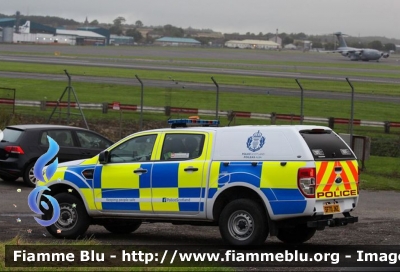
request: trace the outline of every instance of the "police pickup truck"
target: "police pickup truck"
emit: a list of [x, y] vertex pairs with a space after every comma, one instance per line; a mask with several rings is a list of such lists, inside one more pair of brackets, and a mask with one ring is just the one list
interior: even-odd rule
[[[207, 225], [219, 226], [222, 239], [230, 245], [241, 246], [263, 244], [269, 234], [286, 243], [302, 243], [310, 239], [317, 231], [328, 227], [342, 226], [357, 222], [359, 218], [349, 215], [357, 205], [359, 193], [358, 164], [354, 153], [344, 141], [328, 127], [303, 125], [283, 126], [251, 126], [217, 127], [218, 121], [187, 119], [169, 120], [173, 128], [168, 128], [138, 132], [123, 139], [92, 158], [60, 164], [53, 176], [38, 182], [37, 186], [47, 186], [52, 191], [45, 191], [57, 200], [60, 206], [60, 218], [46, 229], [57, 238], [81, 238], [91, 224], [103, 225], [111, 233], [130, 233], [138, 229], [142, 222], [170, 222], [174, 224]], [[42, 219], [49, 220], [53, 213], [50, 208], [45, 211]], [[197, 127], [188, 127], [194, 123]], [[42, 196], [39, 201], [47, 199]]]

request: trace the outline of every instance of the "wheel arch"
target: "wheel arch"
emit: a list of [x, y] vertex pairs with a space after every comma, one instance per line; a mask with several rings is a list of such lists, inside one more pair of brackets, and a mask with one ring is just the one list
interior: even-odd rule
[[[68, 193], [75, 196], [82, 201], [82, 202], [85, 206], [86, 211], [90, 216], [88, 204], [85, 198], [79, 188], [74, 184], [69, 182], [65, 182], [61, 181], [62, 182], [55, 182], [49, 185], [45, 185], [51, 190], [46, 190], [41, 192], [42, 194], [46, 191], [46, 194], [54, 197], [56, 195], [60, 193]], [[43, 200], [41, 194], [41, 197], [37, 199]], [[71, 190], [72, 188], [72, 191], [68, 191]]]
[[40, 157], [33, 157], [35, 158], [31, 158], [24, 164], [23, 169], [22, 175], [24, 175], [25, 171], [26, 171], [28, 166], [32, 163], [37, 161], [39, 158]]
[[242, 182], [238, 183], [232, 184], [225, 186], [224, 190], [218, 190], [213, 202], [211, 214], [214, 221], [218, 222], [221, 213], [225, 206], [230, 202], [237, 199], [246, 198], [253, 200], [260, 205], [264, 209], [264, 213], [267, 217], [268, 221], [270, 221], [270, 212], [271, 212], [267, 198], [262, 193], [259, 188], [258, 188], [247, 183]]

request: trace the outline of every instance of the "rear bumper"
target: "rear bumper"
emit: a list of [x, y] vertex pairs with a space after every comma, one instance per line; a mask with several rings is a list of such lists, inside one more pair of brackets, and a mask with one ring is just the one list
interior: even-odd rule
[[0, 175], [7, 177], [19, 177], [23, 174], [22, 173], [18, 160], [13, 160], [9, 161], [5, 160], [0, 160]]
[[346, 215], [345, 213], [345, 217], [339, 218], [334, 218], [318, 220], [309, 221], [307, 222], [307, 226], [311, 228], [323, 229], [326, 227], [334, 227], [345, 226], [350, 223], [354, 223], [358, 222], [358, 217], [351, 216], [347, 213]]

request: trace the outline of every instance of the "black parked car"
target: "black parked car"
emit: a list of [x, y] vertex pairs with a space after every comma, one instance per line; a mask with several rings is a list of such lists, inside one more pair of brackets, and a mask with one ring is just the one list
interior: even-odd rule
[[57, 142], [60, 148], [57, 155], [59, 163], [60, 162], [89, 158], [94, 156], [114, 143], [112, 141], [97, 133], [86, 129], [70, 126], [33, 124], [31, 125], [20, 125], [8, 126], [3, 130], [4, 136], [0, 143], [0, 179], [14, 181], [20, 177], [22, 177], [25, 183], [29, 186], [34, 187], [36, 182], [33, 172], [34, 165], [37, 159], [47, 151], [49, 146], [47, 136], [49, 136]]

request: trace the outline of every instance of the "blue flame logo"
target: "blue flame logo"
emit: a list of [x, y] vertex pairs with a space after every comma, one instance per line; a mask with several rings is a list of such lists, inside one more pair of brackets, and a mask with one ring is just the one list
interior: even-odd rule
[[[46, 164], [57, 154], [59, 150], [59, 146], [51, 137], [47, 136], [49, 143], [49, 147], [48, 151], [39, 158], [36, 162], [34, 168], [34, 174], [35, 178], [41, 181], [47, 181], [43, 175]], [[35, 220], [41, 225], [46, 227], [51, 225], [55, 223], [59, 218], [60, 214], [60, 208], [59, 204], [56, 199], [49, 195], [43, 194], [43, 196], [47, 198], [51, 204], [53, 208], [53, 217], [49, 220], [43, 220], [35, 217]], [[36, 188], [28, 195], [28, 204], [31, 210], [36, 214], [43, 215], [43, 213], [38, 206], [37, 203], [38, 198], [41, 191], [52, 191], [46, 186], [41, 186]], [[46, 169], [46, 176], [48, 181], [53, 176], [56, 171], [58, 164], [58, 157]], [[45, 201], [41, 201], [40, 204], [45, 210], [49, 210], [49, 206]]]

